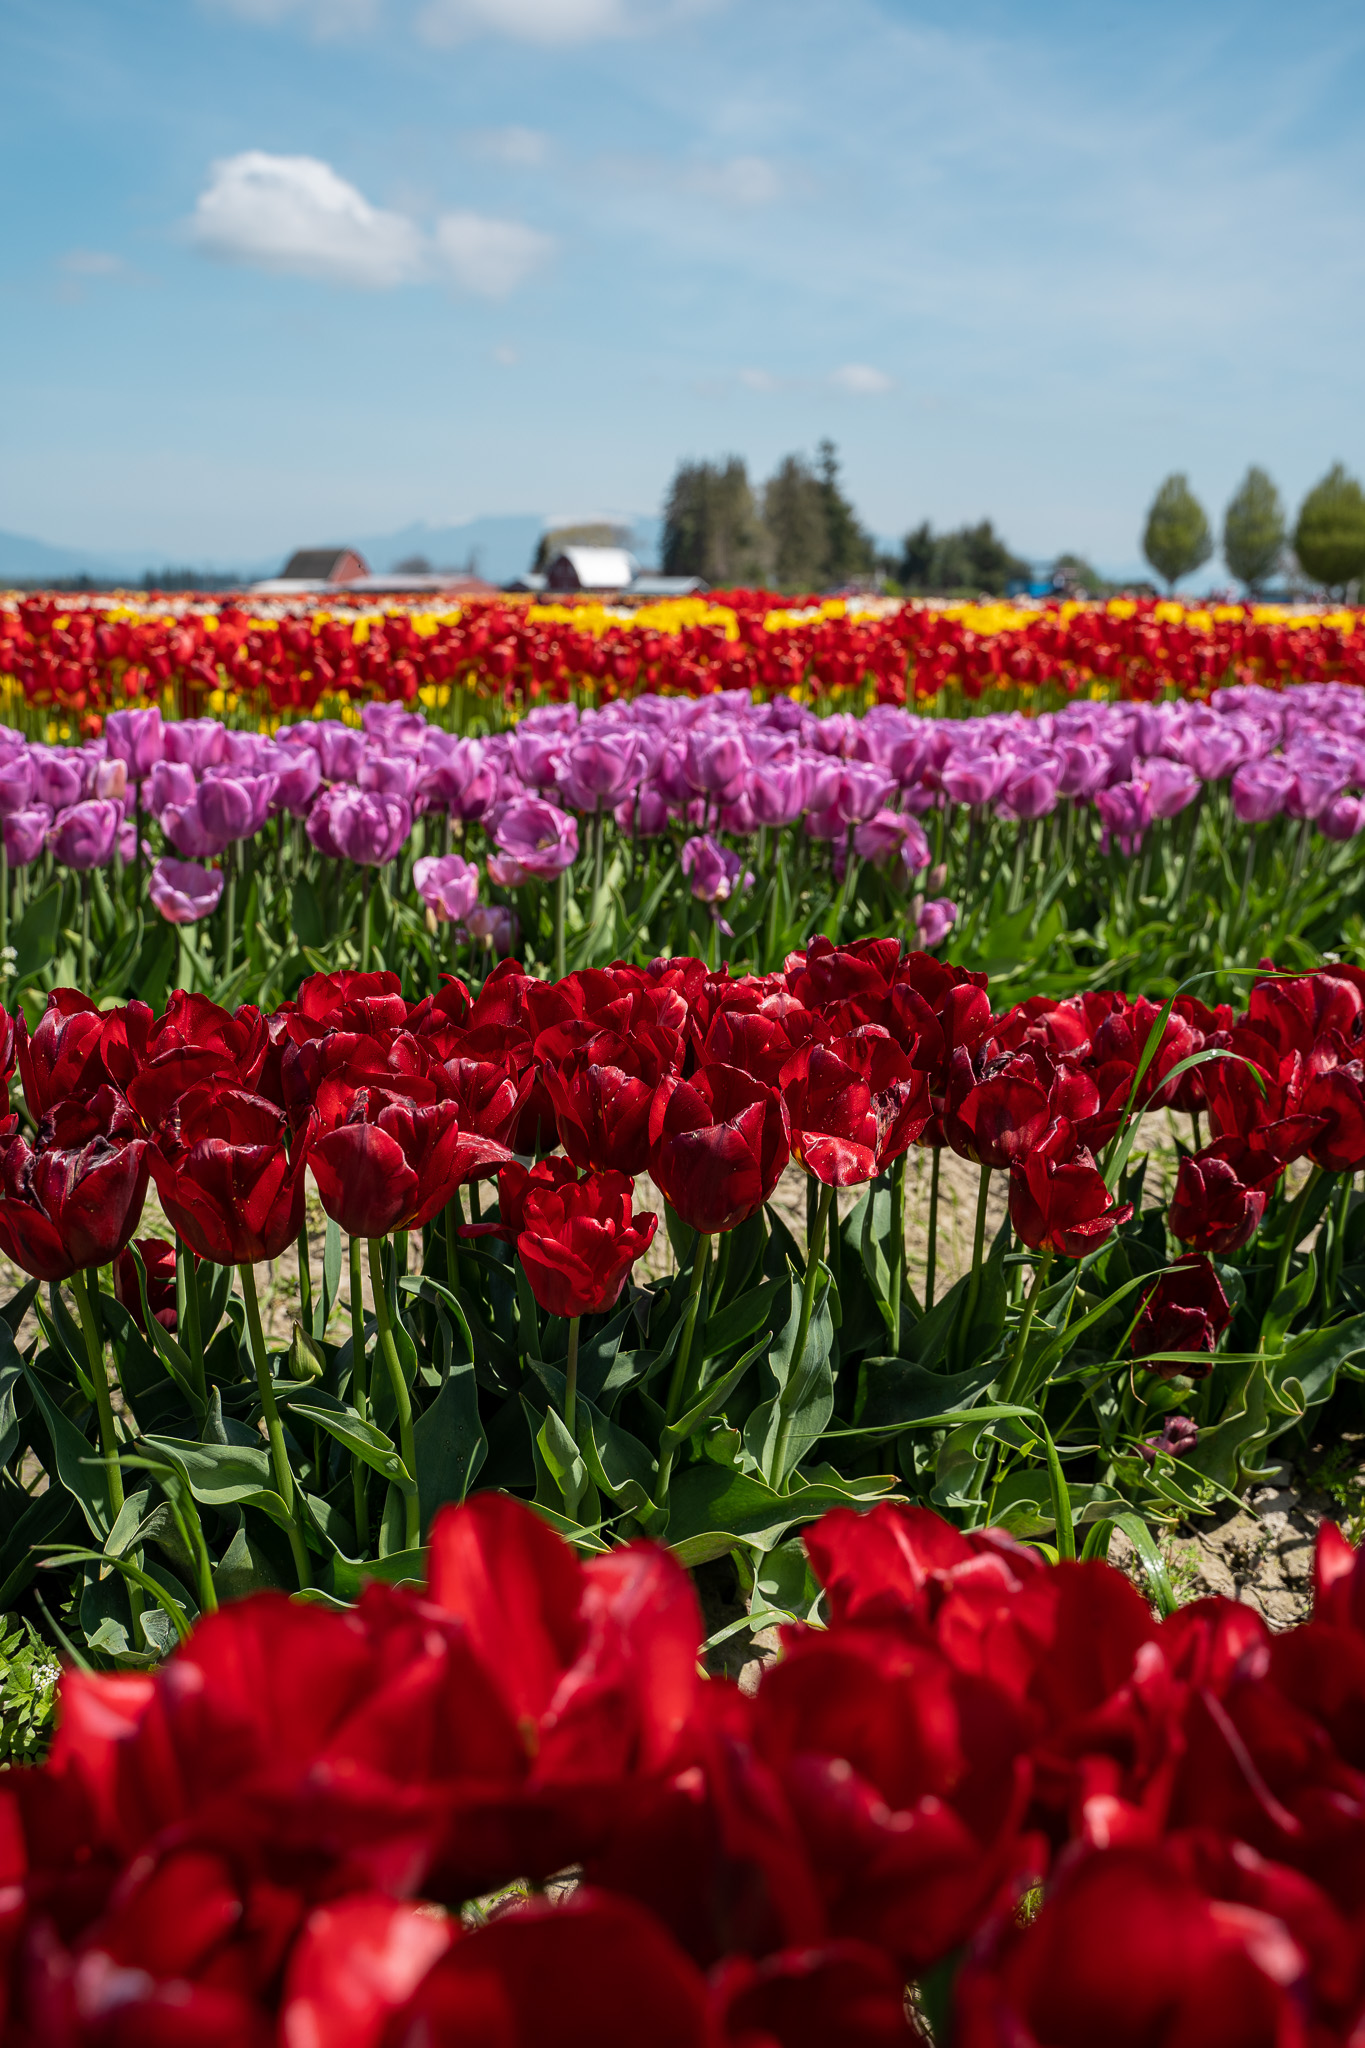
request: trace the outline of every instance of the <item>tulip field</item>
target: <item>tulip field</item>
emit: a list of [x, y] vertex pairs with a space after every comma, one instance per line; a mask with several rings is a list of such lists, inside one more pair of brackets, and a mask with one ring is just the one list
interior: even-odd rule
[[[23, 598], [0, 606], [0, 1059], [12, 1110], [0, 1136], [0, 1252], [16, 1286], [0, 1313], [0, 1609], [62, 1666], [50, 1749], [0, 1778], [0, 2048], [543, 2048], [883, 2048], [1358, 2048], [1365, 2035], [1365, 1560], [1324, 1524], [1312, 1618], [1279, 1635], [1232, 1600], [1180, 1605], [1162, 1541], [1320, 1441], [1359, 1431], [1365, 1364], [1364, 616], [1136, 603], [1039, 609], [791, 603], [743, 592], [626, 613], [489, 601], [457, 611]], [[781, 1647], [751, 1688], [718, 1674], [755, 1633]], [[949, 1191], [967, 1186], [968, 1253], [948, 1254]], [[295, 1289], [282, 1322], [262, 1299], [267, 1267]]]

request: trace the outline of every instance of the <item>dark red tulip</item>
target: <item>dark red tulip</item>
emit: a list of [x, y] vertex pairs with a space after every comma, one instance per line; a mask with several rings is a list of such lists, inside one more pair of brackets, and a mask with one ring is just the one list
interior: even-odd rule
[[1301, 1105], [1304, 1114], [1320, 1121], [1318, 1130], [1309, 1147], [1308, 1157], [1327, 1171], [1354, 1173], [1365, 1165], [1365, 1064], [1358, 1058], [1311, 1073], [1304, 1089]]
[[[511, 1146], [520, 1119], [535, 1083], [536, 1071], [529, 1046], [513, 1046], [502, 1060], [490, 1060], [458, 1054], [442, 1062], [450, 1099], [455, 1103], [462, 1131]], [[482, 1170], [484, 1174], [493, 1171], [491, 1166]]]
[[1038, 1916], [1027, 1928], [1003, 1926], [983, 1955], [969, 1963], [958, 1983], [953, 2039], [958, 2048], [1019, 2048], [1025, 2043], [1057, 2048], [1233, 2048], [1295, 2048], [1307, 2038], [1297, 2020], [1309, 1962], [1282, 1923], [1265, 1913], [1223, 1906], [1203, 1895], [1162, 1847], [1117, 1848], [1083, 1857], [1061, 1874]]
[[1015, 1162], [1010, 1173], [1009, 1209], [1012, 1226], [1022, 1241], [1035, 1250], [1047, 1249], [1077, 1259], [1098, 1248], [1133, 1212], [1132, 1203], [1116, 1205], [1090, 1153], [1076, 1146], [1071, 1127], [1059, 1119], [1023, 1159]]
[[253, 1264], [277, 1257], [297, 1239], [304, 1215], [306, 1133], [294, 1137], [292, 1155], [286, 1147], [291, 1132], [282, 1111], [264, 1098], [209, 1082], [191, 1089], [163, 1130], [151, 1155], [151, 1170], [163, 1208], [181, 1237], [199, 1256], [219, 1264]]
[[650, 1117], [650, 1174], [681, 1219], [693, 1228], [709, 1234], [732, 1229], [754, 1213], [772, 1193], [791, 1153], [787, 1112], [779, 1093], [732, 1067], [715, 1065], [701, 1068], [687, 1081], [668, 1075], [657, 1089]]
[[780, 1071], [779, 1084], [788, 1115], [792, 1153], [817, 1180], [842, 1187], [861, 1184], [881, 1173], [922, 1131], [930, 1115], [928, 1079], [891, 1038], [868, 1026], [828, 1043], [809, 1044], [793, 1054]]
[[943, 1123], [948, 1144], [963, 1156], [994, 1169], [1004, 1168], [1028, 1154], [1044, 1135], [1053, 1115], [1050, 1105], [1052, 1073], [1041, 1073], [1036, 1059], [1025, 1053], [990, 1062], [978, 1076], [966, 1051], [960, 1046], [952, 1055], [949, 1065]]
[[1209, 1259], [1201, 1253], [1190, 1253], [1161, 1275], [1146, 1295], [1130, 1343], [1135, 1356], [1142, 1359], [1155, 1352], [1177, 1351], [1191, 1354], [1188, 1363], [1158, 1362], [1152, 1368], [1166, 1378], [1181, 1373], [1194, 1378], [1205, 1377], [1212, 1369], [1211, 1353], [1232, 1319], [1232, 1310]]
[[[1249, 1158], [1248, 1148], [1234, 1140], [1221, 1140], [1192, 1157], [1181, 1158], [1168, 1218], [1172, 1233], [1194, 1251], [1227, 1255], [1248, 1243], [1263, 1219], [1274, 1174], [1266, 1174], [1266, 1161]], [[1244, 1173], [1260, 1172], [1260, 1179], [1243, 1179]]]
[[508, 1147], [460, 1128], [457, 1105], [450, 1099], [419, 1103], [374, 1088], [357, 1091], [346, 1120], [313, 1136], [309, 1158], [324, 1209], [349, 1235], [374, 1239], [395, 1230], [419, 1228], [442, 1211], [462, 1183], [508, 1161]]
[[1167, 1415], [1160, 1433], [1139, 1441], [1137, 1447], [1139, 1454], [1147, 1464], [1153, 1464], [1158, 1454], [1177, 1458], [1187, 1455], [1198, 1445], [1199, 1429], [1193, 1418], [1180, 1414]]
[[633, 1181], [627, 1174], [605, 1172], [560, 1179], [553, 1185], [530, 1179], [513, 1200], [517, 1218], [516, 1249], [537, 1302], [551, 1314], [567, 1318], [598, 1312], [616, 1303], [633, 1264], [648, 1249], [657, 1228], [657, 1217], [648, 1211], [632, 1215]]
[[577, 1166], [636, 1175], [644, 1170], [649, 1152], [649, 1116], [657, 1086], [665, 1074], [677, 1068], [682, 1051], [677, 1036], [646, 1026], [627, 1037], [583, 1023], [553, 1027], [540, 1035], [535, 1044], [545, 1087], [553, 1105], [559, 1140]]
[[178, 1307], [176, 1245], [158, 1237], [133, 1239], [131, 1249], [123, 1250], [113, 1264], [114, 1295], [127, 1310], [138, 1327], [146, 1332], [141, 1295], [132, 1249], [140, 1253], [145, 1271], [147, 1300], [151, 1315], [167, 1330], [173, 1333], [177, 1325]]
[[[106, 1059], [111, 1033], [118, 1032], [117, 1013], [101, 1013], [89, 998], [69, 988], [50, 992], [46, 1009], [32, 1035], [21, 1011], [14, 1021], [16, 1058], [29, 1111], [35, 1122], [63, 1100], [87, 1098], [102, 1086], [117, 1080]], [[133, 1007], [150, 1024], [152, 1012], [143, 1005]]]
[[0, 1141], [0, 1248], [25, 1271], [46, 1282], [59, 1281], [82, 1269], [109, 1263], [129, 1242], [140, 1218], [145, 1199], [149, 1168], [147, 1141], [129, 1134], [132, 1121], [123, 1102], [107, 1084], [85, 1103], [72, 1099], [61, 1103], [42, 1120], [35, 1144], [17, 1134], [17, 1118], [10, 1117]]

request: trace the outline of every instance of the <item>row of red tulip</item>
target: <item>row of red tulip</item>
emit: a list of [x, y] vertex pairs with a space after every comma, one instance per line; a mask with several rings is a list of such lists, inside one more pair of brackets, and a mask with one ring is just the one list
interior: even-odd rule
[[[102, 1012], [76, 991], [57, 991], [31, 1037], [22, 1014], [9, 1023], [5, 1073], [19, 1063], [33, 1134], [11, 1117], [0, 1163], [0, 1246], [27, 1271], [49, 1282], [115, 1258], [136, 1231], [150, 1174], [174, 1226], [199, 1257], [231, 1265], [277, 1258], [301, 1226], [307, 1166], [329, 1214], [352, 1236], [369, 1239], [431, 1223], [465, 1183], [498, 1175], [503, 1230], [517, 1238], [542, 1305], [570, 1317], [609, 1306], [653, 1233], [653, 1219], [630, 1219], [631, 1181], [647, 1168], [683, 1222], [705, 1235], [733, 1230], [770, 1197], [790, 1157], [825, 1187], [856, 1187], [880, 1175], [914, 1144], [952, 1148], [984, 1169], [1009, 1172], [1011, 1223], [1026, 1246], [1078, 1258], [1127, 1218], [1096, 1162], [1133, 1109], [1164, 1106], [1210, 1120], [1211, 1141], [1182, 1159], [1169, 1222], [1193, 1253], [1233, 1252], [1253, 1236], [1276, 1182], [1296, 1159], [1347, 1176], [1365, 1166], [1365, 972], [1344, 965], [1254, 984], [1245, 1016], [1183, 996], [1168, 1007], [1111, 993], [1027, 1001], [993, 1016], [985, 979], [888, 940], [837, 949], [817, 939], [779, 975], [734, 977], [687, 959], [588, 971], [546, 984], [503, 962], [473, 1002], [463, 982], [447, 976], [441, 994], [409, 1004], [392, 974], [315, 976], [270, 1018], [178, 993], [159, 1020], [140, 1002]], [[565, 1148], [527, 1174], [513, 1156]], [[531, 1258], [523, 1218], [535, 1211], [542, 1249]]]
[[[700, 1616], [686, 1575], [664, 1550], [639, 1542], [584, 1564], [524, 1506], [487, 1494], [436, 1524], [425, 1586], [371, 1584], [347, 1614], [260, 1594], [207, 1620], [159, 1671], [63, 1676], [56, 1743], [46, 1764], [7, 1773], [0, 1799], [0, 1997], [9, 2048], [634, 2048], [879, 2048], [926, 2038], [964, 2048], [1321, 2048], [1358, 2043], [1365, 2020], [1365, 1566], [1330, 1525], [1321, 1533], [1313, 1620], [1275, 1638], [1248, 1607], [1207, 1599], [1158, 1624], [1128, 1580], [1103, 1562], [1047, 1565], [997, 1530], [964, 1536], [922, 1509], [838, 1510], [807, 1533], [829, 1625], [789, 1627], [754, 1696], [699, 1672]], [[569, 1869], [577, 1886], [518, 1903]]]
[[795, 611], [767, 594], [738, 592], [669, 617], [609, 618], [495, 599], [424, 614], [397, 602], [358, 618], [333, 599], [298, 602], [282, 616], [261, 616], [240, 601], [145, 611], [45, 593], [0, 607], [0, 675], [17, 679], [20, 704], [57, 707], [89, 717], [174, 690], [186, 714], [227, 690], [261, 713], [291, 715], [340, 696], [433, 702], [448, 688], [511, 704], [562, 699], [577, 691], [607, 698], [651, 690], [697, 695], [727, 690], [844, 696], [860, 691], [885, 703], [932, 703], [947, 689], [970, 701], [1046, 691], [1063, 698], [1082, 690], [1148, 701], [1168, 691], [1201, 697], [1226, 682], [1365, 681], [1365, 637], [1353, 612], [1295, 615], [1232, 605], [1204, 613], [1148, 600], [1048, 607], [1034, 611], [906, 603], [863, 611], [811, 601]]

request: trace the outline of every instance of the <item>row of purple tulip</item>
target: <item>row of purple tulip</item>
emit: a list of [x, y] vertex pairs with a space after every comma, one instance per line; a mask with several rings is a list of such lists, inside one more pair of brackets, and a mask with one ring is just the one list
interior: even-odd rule
[[[1056, 714], [933, 720], [891, 705], [822, 718], [786, 697], [758, 705], [739, 692], [695, 700], [649, 696], [581, 712], [571, 704], [535, 708], [514, 728], [479, 738], [455, 736], [396, 704], [368, 704], [360, 727], [309, 719], [267, 736], [206, 719], [166, 722], [156, 708], [111, 713], [102, 737], [78, 748], [43, 745], [0, 731], [0, 813], [9, 865], [26, 866], [48, 850], [62, 867], [82, 870], [155, 852], [141, 834], [153, 822], [171, 853], [153, 872], [151, 898], [172, 921], [189, 922], [215, 908], [223, 877], [203, 865], [281, 817], [297, 819], [320, 854], [375, 868], [394, 860], [423, 812], [486, 830], [488, 879], [502, 890], [558, 877], [579, 857], [579, 820], [610, 817], [632, 839], [686, 832], [683, 871], [695, 896], [718, 904], [744, 883], [743, 862], [717, 835], [743, 840], [801, 822], [809, 839], [830, 843], [838, 872], [848, 853], [911, 877], [931, 864], [925, 815], [951, 806], [1026, 823], [1067, 802], [1094, 805], [1104, 840], [1135, 851], [1153, 821], [1183, 812], [1208, 784], [1226, 783], [1233, 813], [1251, 826], [1288, 814], [1341, 841], [1365, 826], [1365, 699], [1348, 685], [1223, 689], [1209, 702], [1073, 703]], [[436, 917], [464, 922], [476, 911], [479, 880], [475, 865], [449, 852], [417, 861], [414, 884]]]

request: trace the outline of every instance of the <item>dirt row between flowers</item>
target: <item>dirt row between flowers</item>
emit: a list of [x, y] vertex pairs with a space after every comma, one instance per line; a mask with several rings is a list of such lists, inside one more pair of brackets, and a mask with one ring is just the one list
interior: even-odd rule
[[[1173, 1588], [1181, 1603], [1216, 1594], [1245, 1600], [1278, 1630], [1304, 1619], [1311, 1607], [1313, 1550], [1317, 1528], [1324, 1517], [1365, 1525], [1365, 1443], [1364, 1439], [1314, 1447], [1300, 1465], [1281, 1464], [1236, 1507], [1230, 1504], [1165, 1534], [1161, 1542]], [[939, 1298], [970, 1266], [979, 1176], [974, 1164], [945, 1149], [941, 1158], [936, 1286]], [[299, 1310], [299, 1265], [293, 1246], [282, 1258], [255, 1268], [266, 1338], [275, 1346], [287, 1345]], [[932, 1153], [912, 1148], [906, 1169], [907, 1276], [919, 1300], [923, 1298]], [[1149, 1159], [1145, 1199], [1167, 1201], [1175, 1184], [1176, 1152], [1171, 1121], [1161, 1112], [1145, 1117], [1141, 1140]], [[751, 1639], [741, 1634], [720, 1647], [712, 1663], [753, 1685], [761, 1663], [776, 1650], [776, 1638], [766, 1631]], [[773, 1205], [802, 1248], [806, 1240], [806, 1176], [789, 1165], [773, 1197]], [[307, 1186], [306, 1219], [314, 1291], [321, 1283], [327, 1219], [311, 1181]], [[709, 1633], [738, 1618], [740, 1610], [724, 1597], [718, 1580], [706, 1573], [701, 1586]], [[639, 1270], [649, 1281], [665, 1277], [676, 1268], [663, 1222]], [[349, 1334], [349, 1263], [343, 1259], [339, 1297], [332, 1310], [328, 1334], [339, 1343]], [[986, 1209], [988, 1245], [1005, 1217], [1008, 1178], [993, 1175]], [[174, 1237], [152, 1187], [137, 1235]], [[1117, 1533], [1109, 1556], [1147, 1590], [1128, 1539]], [[648, 1176], [640, 1177], [635, 1207], [663, 1213], [663, 1198]], [[27, 1276], [0, 1257], [0, 1285], [6, 1298], [22, 1286]], [[30, 1313], [19, 1335], [23, 1347], [38, 1333]], [[857, 1196], [850, 1190], [840, 1204], [846, 1210]], [[34, 1467], [35, 1491], [47, 1484]], [[1365, 1529], [1347, 1527], [1355, 1541]]]

